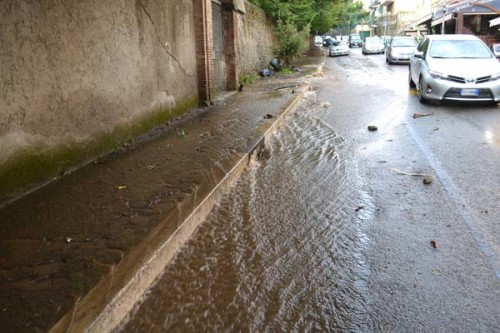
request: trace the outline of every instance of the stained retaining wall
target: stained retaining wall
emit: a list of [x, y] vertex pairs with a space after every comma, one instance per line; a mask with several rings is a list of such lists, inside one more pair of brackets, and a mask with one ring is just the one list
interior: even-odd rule
[[[47, 1], [7, 0], [0, 3], [0, 205], [26, 192], [81, 166], [110, 151], [156, 126], [175, 118], [199, 104], [199, 84], [197, 69], [194, 9], [196, 0], [119, 0], [111, 2], [96, 0], [51, 0]], [[237, 62], [239, 73], [253, 72], [271, 59], [275, 42], [272, 24], [257, 7], [239, 0], [236, 7], [245, 7], [245, 11], [236, 17], [239, 58]]]

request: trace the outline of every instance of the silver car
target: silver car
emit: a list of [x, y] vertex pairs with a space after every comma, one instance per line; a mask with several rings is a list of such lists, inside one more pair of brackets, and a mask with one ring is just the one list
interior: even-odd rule
[[344, 40], [340, 40], [342, 41], [334, 41], [329, 47], [329, 55], [330, 57], [334, 56], [345, 55], [349, 55], [350, 51], [348, 43], [348, 41]]
[[363, 42], [362, 45], [362, 53], [363, 55], [372, 54], [383, 54], [385, 50], [385, 46], [382, 40], [378, 37], [366, 37]]
[[427, 35], [418, 46], [417, 51], [411, 56], [409, 68], [409, 87], [417, 87], [418, 96], [421, 103], [431, 100], [444, 101], [442, 100], [492, 102], [496, 103], [500, 101], [500, 64], [491, 51], [478, 37], [471, 35]]
[[410, 60], [410, 56], [415, 52], [417, 46], [417, 42], [413, 37], [407, 36], [394, 36], [386, 50], [386, 62], [389, 64], [400, 63], [404, 63], [408, 64]]

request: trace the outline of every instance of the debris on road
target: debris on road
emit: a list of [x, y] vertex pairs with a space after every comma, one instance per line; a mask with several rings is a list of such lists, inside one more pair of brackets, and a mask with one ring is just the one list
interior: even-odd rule
[[433, 182], [433, 178], [430, 176], [425, 176], [423, 179], [423, 184], [428, 185], [432, 183]]
[[271, 114], [266, 114], [265, 116], [264, 114], [264, 119], [272, 119], [274, 116]]
[[377, 131], [378, 129], [378, 127], [373, 125], [369, 125], [368, 128], [369, 131]]
[[409, 176], [426, 177], [430, 177], [432, 179], [431, 175], [418, 173], [414, 173], [402, 171], [398, 169], [392, 168], [392, 172], [393, 171], [399, 174]]
[[431, 240], [430, 242], [431, 246], [435, 249], [439, 249], [440, 247], [438, 243], [434, 240]]
[[119, 185], [115, 187], [117, 188], [115, 189], [120, 190], [125, 190], [127, 188], [126, 185]]
[[260, 71], [259, 70], [259, 75], [262, 77], [269, 77], [274, 75], [275, 73], [275, 72], [268, 69], [264, 69]]
[[325, 102], [323, 103], [322, 104], [322, 108], [326, 108], [325, 109], [329, 107], [330, 105], [330, 103], [329, 102]]
[[419, 113], [414, 113], [413, 116], [414, 119], [420, 117], [424, 117], [434, 115], [434, 113], [429, 113], [425, 114]]

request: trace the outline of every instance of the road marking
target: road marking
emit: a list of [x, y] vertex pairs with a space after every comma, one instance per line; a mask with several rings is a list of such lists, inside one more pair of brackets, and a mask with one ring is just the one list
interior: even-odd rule
[[482, 231], [479, 227], [474, 214], [467, 208], [467, 204], [460, 194], [459, 190], [448, 173], [428, 147], [424, 143], [413, 127], [411, 121], [407, 121], [408, 126], [407, 127], [411, 135], [426, 158], [429, 162], [436, 175], [443, 185], [451, 200], [463, 221], [467, 226], [474, 240], [486, 258], [487, 261], [493, 269], [498, 280], [500, 280], [500, 267], [494, 251], [486, 240]]

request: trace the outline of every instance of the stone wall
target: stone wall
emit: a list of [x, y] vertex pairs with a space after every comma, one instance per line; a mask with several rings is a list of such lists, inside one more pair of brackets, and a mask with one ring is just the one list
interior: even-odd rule
[[5, 194], [21, 186], [48, 179], [65, 169], [71, 168], [111, 149], [140, 133], [198, 104], [198, 95], [194, 30], [193, 0], [119, 0], [113, 1], [91, 0], [50, 0], [44, 1], [6, 0], [0, 3], [0, 203]]
[[[208, 59], [212, 53], [210, 0], [53, 0], [41, 1], [19, 0], [5, 0], [0, 3], [0, 203], [93, 160], [152, 128], [180, 115], [190, 108], [198, 105], [202, 90], [211, 91], [210, 82], [199, 75], [211, 60], [200, 59], [201, 54]], [[260, 9], [244, 0], [226, 0], [236, 10], [229, 17], [233, 19], [226, 28], [233, 30], [233, 50], [228, 52], [236, 78], [240, 74], [253, 73], [266, 66], [273, 57], [273, 50], [277, 44], [271, 22]], [[235, 89], [238, 85], [228, 79], [227, 88]], [[200, 44], [208, 48], [203, 54]]]
[[278, 42], [274, 32], [274, 28], [271, 20], [265, 16], [262, 10], [246, 1], [245, 4], [245, 15], [239, 15], [237, 25], [239, 42], [238, 40], [240, 61], [239, 62], [239, 74], [255, 73], [259, 70], [267, 67], [270, 60], [274, 57], [273, 50], [278, 47]]

